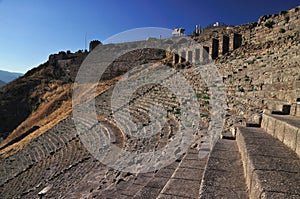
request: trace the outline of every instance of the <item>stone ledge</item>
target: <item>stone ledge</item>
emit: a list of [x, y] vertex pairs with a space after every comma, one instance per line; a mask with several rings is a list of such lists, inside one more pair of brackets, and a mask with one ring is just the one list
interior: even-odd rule
[[292, 116], [274, 115], [264, 113], [263, 116], [261, 128], [274, 137], [278, 139], [291, 149], [297, 153], [300, 158], [300, 118], [294, 117]]
[[249, 194], [250, 198], [281, 198], [300, 197], [300, 160], [296, 153], [291, 150], [280, 141], [264, 131], [263, 129], [259, 128], [237, 127], [237, 144], [242, 157], [245, 179], [246, 177], [246, 183], [249, 190]]
[[243, 166], [240, 154], [235, 140], [228, 140], [220, 139], [216, 144], [210, 155], [208, 162], [206, 166], [205, 172], [202, 179], [200, 191], [200, 199], [211, 198], [248, 198], [248, 194], [243, 171]]
[[207, 160], [207, 158], [201, 159], [198, 156], [199, 151], [190, 148], [188, 152], [187, 152], [169, 180], [161, 191], [157, 198], [197, 198], [199, 194], [199, 190], [202, 177]]

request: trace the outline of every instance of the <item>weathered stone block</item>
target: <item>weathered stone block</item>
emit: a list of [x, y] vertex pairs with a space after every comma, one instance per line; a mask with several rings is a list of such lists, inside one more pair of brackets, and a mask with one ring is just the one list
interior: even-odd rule
[[277, 120], [275, 123], [274, 128], [274, 134], [276, 138], [283, 142], [285, 131], [285, 123], [281, 121]]
[[298, 130], [297, 135], [296, 143], [296, 147], [295, 151], [297, 154], [299, 158], [300, 156], [300, 130]]
[[216, 59], [218, 57], [219, 49], [219, 40], [215, 39], [213, 39], [212, 42], [212, 53], [211, 51], [212, 54], [211, 55], [212, 59]]
[[296, 150], [297, 135], [299, 132], [298, 133], [298, 128], [295, 127], [288, 124], [285, 124], [285, 133], [283, 141], [284, 143], [285, 144], [294, 151]]
[[275, 128], [276, 120], [274, 118], [270, 117], [268, 120], [268, 125], [266, 131], [267, 133], [273, 136], [274, 136]]
[[292, 116], [296, 116], [297, 104], [295, 103], [293, 103], [291, 107], [290, 115]]
[[[268, 115], [264, 114], [263, 114], [261, 126], [262, 129], [266, 130], [267, 128], [269, 116]], [[265, 111], [269, 111], [268, 110], [264, 110], [264, 112], [265, 113]]]
[[297, 103], [296, 106], [296, 111], [295, 116], [300, 117], [300, 103]]

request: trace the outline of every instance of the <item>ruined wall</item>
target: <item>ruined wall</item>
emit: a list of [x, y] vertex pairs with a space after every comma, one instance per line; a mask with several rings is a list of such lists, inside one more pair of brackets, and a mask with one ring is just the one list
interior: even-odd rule
[[94, 40], [90, 42], [89, 46], [89, 50], [90, 52], [99, 45], [103, 45], [102, 44], [101, 42], [97, 40]]
[[299, 34], [300, 28], [300, 6], [297, 7], [292, 9], [288, 11], [283, 11], [278, 14], [262, 16], [259, 20], [257, 25], [258, 26], [251, 30], [249, 41], [251, 43], [257, 44], [260, 43], [277, 40], [283, 37], [291, 37], [295, 35], [293, 34]]
[[[295, 34], [300, 34], [300, 6], [299, 6], [288, 11], [283, 11], [279, 14], [264, 16], [259, 19], [258, 23], [250, 23], [237, 26], [233, 27], [229, 26], [211, 27], [204, 29], [202, 33], [198, 36], [193, 37], [194, 40], [202, 45], [212, 59], [216, 59], [221, 56], [231, 52], [239, 48], [243, 45], [252, 44], [262, 44], [271, 41], [275, 41], [279, 39], [287, 39], [291, 38], [295, 36]], [[190, 52], [180, 52], [179, 57], [174, 57], [173, 63], [181, 63], [185, 61], [191, 61], [197, 55], [194, 55]]]
[[224, 26], [218, 27], [211, 27], [207, 29], [204, 29], [202, 33], [198, 36], [194, 37], [193, 39], [202, 45], [207, 50], [209, 54], [212, 59], [216, 59], [218, 57], [236, 49], [243, 45], [246, 41], [250, 39], [251, 34], [251, 30], [256, 27], [257, 23], [248, 23], [250, 24], [246, 24], [234, 27], [228, 26], [229, 27]]

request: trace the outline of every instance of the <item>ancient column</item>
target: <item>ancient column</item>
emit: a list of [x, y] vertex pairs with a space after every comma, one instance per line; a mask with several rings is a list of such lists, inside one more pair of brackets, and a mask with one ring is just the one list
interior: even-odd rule
[[211, 55], [212, 59], [216, 59], [218, 57], [219, 51], [219, 40], [214, 38], [212, 40], [212, 51]]
[[192, 51], [188, 51], [187, 54], [187, 61], [191, 63], [193, 60], [192, 61], [193, 56], [193, 52]]
[[181, 51], [179, 55], [180, 55], [179, 59], [179, 63], [182, 63], [186, 61], [186, 52], [185, 51]]
[[193, 63], [199, 64], [200, 62], [200, 49], [195, 49], [193, 55]]
[[234, 33], [233, 38], [233, 50], [237, 49], [237, 48], [241, 47], [242, 43], [242, 35], [240, 34]]
[[224, 35], [223, 34], [222, 43], [222, 55], [224, 55], [229, 52], [229, 47], [230, 43], [229, 45], [230, 40], [228, 36]]
[[207, 64], [209, 60], [209, 49], [210, 51], [209, 47], [205, 46], [202, 48], [202, 52], [201, 55], [202, 53], [202, 58], [200, 58], [202, 64]]

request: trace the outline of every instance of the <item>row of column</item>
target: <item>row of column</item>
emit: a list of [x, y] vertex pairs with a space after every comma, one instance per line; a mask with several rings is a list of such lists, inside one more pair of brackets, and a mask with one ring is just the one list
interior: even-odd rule
[[193, 63], [201, 64], [205, 64], [209, 62], [209, 56], [208, 51], [209, 53], [209, 47], [201, 47], [203, 48], [198, 48], [191, 50], [186, 51], [184, 50], [177, 53], [179, 54], [173, 53], [173, 64], [186, 62], [187, 61]]
[[[204, 46], [198, 49], [186, 50], [179, 51], [178, 54], [174, 53], [173, 56], [173, 64], [180, 63], [187, 61], [195, 63], [199, 63], [203, 64], [208, 63], [209, 59], [210, 56], [212, 60], [213, 59], [216, 59], [220, 54], [224, 55], [229, 52], [238, 48], [242, 45], [242, 35], [234, 33], [231, 40], [229, 36], [225, 35], [222, 36], [221, 41], [219, 39], [213, 38], [210, 45], [208, 46]], [[220, 46], [221, 43], [221, 48]]]
[[210, 56], [213, 58], [211, 59], [215, 59], [221, 55], [225, 55], [225, 54], [238, 48], [241, 47], [242, 43], [242, 35], [240, 34], [234, 33], [231, 37], [231, 38], [227, 35], [222, 35], [221, 39], [220, 40], [215, 38], [212, 39], [211, 47], [212, 49], [210, 53]]

